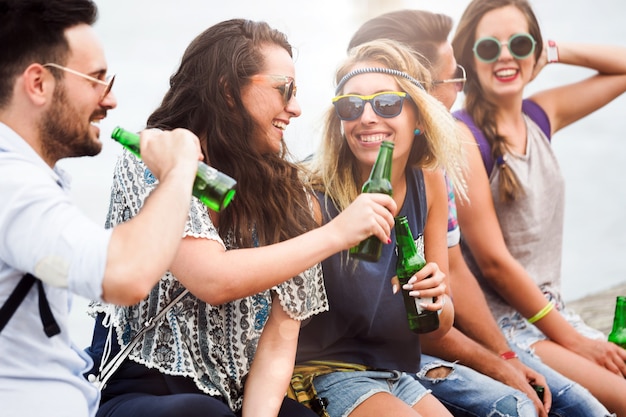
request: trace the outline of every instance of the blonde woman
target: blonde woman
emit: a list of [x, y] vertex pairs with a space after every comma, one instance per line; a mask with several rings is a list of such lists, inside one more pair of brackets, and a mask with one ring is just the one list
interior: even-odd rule
[[[430, 84], [430, 74], [414, 57], [409, 49], [394, 41], [374, 41], [352, 49], [347, 61], [338, 69], [336, 95], [328, 112], [322, 143], [312, 162], [312, 184], [322, 207], [325, 223], [334, 219], [359, 195], [361, 186], [368, 177], [383, 140], [394, 142], [392, 173], [393, 198], [401, 215], [407, 215], [414, 236], [423, 247], [427, 265], [411, 279], [406, 288], [412, 296], [437, 297], [436, 302], [424, 304], [425, 309], [440, 311], [440, 328], [423, 336], [435, 340], [446, 334], [452, 325], [454, 315], [452, 303], [447, 293], [447, 191], [442, 169], [447, 170], [459, 193], [463, 195], [462, 172], [463, 163], [462, 148], [456, 138], [454, 121], [445, 107], [426, 92], [424, 85]], [[378, 262], [354, 262], [344, 252], [332, 256], [322, 263], [330, 310], [314, 317], [302, 328], [297, 353], [297, 364], [306, 365], [315, 360], [322, 360], [335, 371], [316, 377], [313, 382], [319, 396], [327, 400], [326, 411], [332, 417], [377, 415], [410, 416], [451, 416], [442, 404], [411, 375], [420, 368], [420, 336], [409, 330], [401, 294], [388, 288], [395, 273], [396, 256], [393, 245], [386, 245]]]

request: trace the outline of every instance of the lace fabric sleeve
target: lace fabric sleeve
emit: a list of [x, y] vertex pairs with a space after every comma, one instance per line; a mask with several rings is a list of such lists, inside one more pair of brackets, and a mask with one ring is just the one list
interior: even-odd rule
[[[304, 320], [314, 315], [329, 310], [321, 264], [317, 264], [312, 267], [299, 274], [291, 279], [276, 286], [272, 290], [276, 292], [279, 297], [282, 307], [292, 319], [300, 320]], [[314, 199], [310, 193], [307, 193], [311, 214], [314, 215]]]
[[[137, 215], [150, 193], [157, 187], [158, 181], [142, 161], [129, 152], [124, 150], [122, 155], [118, 158], [114, 171], [109, 210], [106, 221], [106, 227], [110, 228], [124, 222]], [[192, 197], [190, 209], [184, 232], [182, 237], [189, 236], [217, 240], [223, 245], [216, 228], [212, 222], [207, 207], [196, 198]]]
[[272, 290], [276, 292], [280, 299], [281, 304], [283, 308], [292, 319], [299, 320], [304, 320], [314, 315], [328, 310], [329, 308], [324, 283], [321, 264], [317, 264], [287, 281], [275, 286]]
[[126, 221], [135, 216], [143, 205], [145, 200], [156, 186], [158, 182], [156, 178], [147, 168], [143, 162], [125, 149], [118, 159], [114, 168], [109, 208], [105, 224], [105, 228], [111, 228]]

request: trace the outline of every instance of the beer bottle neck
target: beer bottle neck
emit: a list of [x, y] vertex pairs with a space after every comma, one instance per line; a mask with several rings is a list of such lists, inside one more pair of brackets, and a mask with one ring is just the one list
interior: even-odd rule
[[615, 313], [613, 325], [613, 331], [622, 329], [626, 329], [626, 297], [621, 296], [617, 298], [616, 303]]
[[370, 174], [370, 179], [384, 179], [391, 180], [391, 175], [392, 155], [394, 146], [392, 142], [383, 141], [380, 148], [377, 158]]

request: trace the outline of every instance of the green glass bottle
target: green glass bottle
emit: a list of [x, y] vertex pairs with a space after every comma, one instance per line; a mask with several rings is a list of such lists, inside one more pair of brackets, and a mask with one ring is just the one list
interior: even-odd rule
[[531, 385], [535, 391], [537, 395], [543, 404], [545, 393], [545, 387], [541, 385], [533, 384], [531, 382]]
[[[397, 256], [396, 273], [400, 282], [401, 287], [409, 281], [412, 276], [426, 265], [426, 261], [419, 252], [409, 226], [408, 221], [406, 216], [400, 216], [395, 218], [395, 227]], [[437, 312], [424, 309], [418, 304], [423, 301], [429, 303], [433, 302], [433, 298], [415, 298], [410, 296], [408, 290], [402, 290], [403, 297], [409, 325], [409, 328], [416, 333], [426, 333], [436, 330], [439, 326], [439, 316]]]
[[617, 296], [616, 300], [616, 304], [614, 317], [613, 326], [612, 330], [608, 337], [609, 341], [618, 345], [621, 347], [626, 349], [626, 296]]
[[[376, 161], [373, 166], [368, 179], [364, 184], [362, 188], [362, 193], [383, 193], [392, 196], [391, 176], [392, 158], [394, 146], [394, 142], [383, 141], [380, 146]], [[351, 248], [349, 252], [351, 257], [366, 261], [377, 262], [380, 258], [382, 251], [382, 242], [375, 236], [371, 236], [361, 242], [356, 246]]]
[[[210, 166], [203, 162], [199, 161], [197, 174], [193, 186], [192, 194], [205, 204], [206, 206], [215, 211], [219, 211], [225, 208], [231, 201], [235, 194], [235, 190], [236, 180]], [[126, 130], [120, 127], [116, 127], [112, 132], [111, 137], [122, 145], [135, 155], [140, 158], [140, 135]]]

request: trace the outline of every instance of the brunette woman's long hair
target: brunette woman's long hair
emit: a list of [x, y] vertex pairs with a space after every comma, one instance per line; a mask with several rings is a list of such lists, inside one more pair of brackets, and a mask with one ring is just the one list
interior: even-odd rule
[[206, 162], [237, 180], [237, 193], [231, 204], [219, 213], [219, 232], [223, 239], [230, 238], [239, 248], [271, 244], [299, 235], [315, 226], [308, 198], [297, 166], [291, 162], [285, 143], [277, 154], [260, 154], [254, 147], [255, 122], [242, 103], [241, 89], [251, 82], [250, 76], [261, 72], [264, 66], [263, 47], [278, 46], [285, 49], [292, 57], [292, 49], [284, 34], [270, 27], [267, 23], [240, 19], [233, 19], [213, 25], [195, 38], [185, 51], [179, 69], [170, 77], [170, 87], [161, 104], [148, 119], [148, 126], [163, 129], [187, 128], [199, 137]]
[[[484, 94], [476, 73], [473, 47], [476, 40], [476, 29], [483, 16], [492, 10], [508, 6], [513, 6], [519, 9], [526, 17], [529, 29], [529, 33], [537, 41], [534, 53], [536, 62], [541, 55], [543, 48], [543, 42], [537, 18], [527, 0], [473, 0], [466, 9], [460, 20], [452, 42], [455, 58], [460, 65], [464, 66], [467, 72], [467, 81], [465, 85], [465, 109], [485, 136], [490, 146], [493, 160], [498, 161], [505, 153], [507, 149], [507, 139], [498, 132], [495, 117], [497, 104], [488, 100]], [[503, 201], [511, 202], [522, 192], [516, 177], [505, 164], [495, 165], [500, 169], [499, 198]]]

